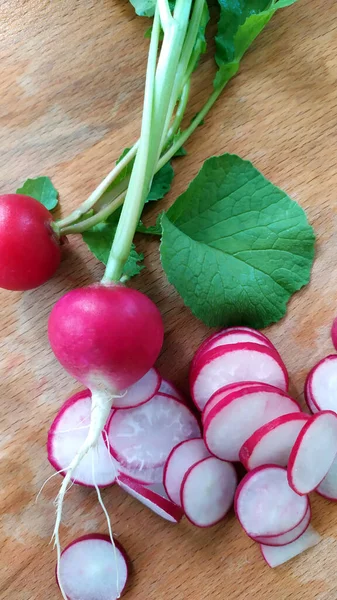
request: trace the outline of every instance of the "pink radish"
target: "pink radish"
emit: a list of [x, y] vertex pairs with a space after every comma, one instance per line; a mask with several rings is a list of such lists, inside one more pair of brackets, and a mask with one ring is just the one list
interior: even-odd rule
[[244, 443], [240, 450], [239, 457], [241, 462], [247, 470], [251, 470], [259, 466], [266, 464], [275, 464], [283, 467], [287, 466], [291, 450], [301, 430], [310, 417], [303, 413], [297, 412], [295, 413], [283, 415], [267, 423], [254, 432]]
[[181, 504], [188, 520], [198, 527], [209, 527], [214, 525], [224, 518], [233, 503], [235, 491], [237, 484], [237, 477], [235, 469], [231, 463], [221, 461], [214, 457], [208, 457], [191, 466], [184, 476], [181, 487]]
[[319, 362], [310, 372], [307, 378], [305, 386], [305, 395], [309, 408], [314, 412], [325, 410], [330, 410], [337, 413], [337, 355], [330, 355]]
[[222, 460], [239, 461], [239, 454], [242, 444], [261, 426], [280, 416], [300, 411], [299, 405], [284, 392], [266, 384], [258, 386], [246, 387], [228, 394], [211, 409], [204, 423], [204, 440], [210, 452]]
[[335, 318], [332, 325], [331, 334], [332, 341], [335, 348], [337, 351], [337, 318]]
[[327, 474], [316, 489], [315, 491], [322, 496], [329, 500], [333, 501], [337, 501], [337, 459], [336, 457], [330, 468]]
[[190, 379], [192, 397], [197, 407], [202, 411], [209, 398], [220, 388], [231, 383], [236, 383], [244, 381], [259, 381], [271, 384], [281, 389], [286, 390], [288, 386], [288, 377], [287, 372], [277, 353], [266, 346], [253, 343], [240, 343], [216, 348], [206, 353], [200, 360], [195, 368], [191, 370]]
[[118, 478], [118, 483], [122, 489], [139, 501], [158, 515], [165, 519], [174, 523], [178, 523], [183, 516], [182, 510], [167, 498], [144, 486], [134, 481], [123, 475]]
[[173, 397], [182, 402], [185, 402], [185, 398], [184, 396], [176, 386], [171, 382], [167, 380], [163, 379], [162, 379], [160, 387], [158, 391], [163, 394], [165, 394]]
[[181, 485], [185, 474], [191, 466], [203, 459], [210, 456], [210, 454], [205, 445], [203, 439], [199, 438], [195, 438], [181, 442], [171, 452], [166, 462], [164, 472], [164, 485], [168, 496], [175, 504], [180, 505], [180, 497]]
[[68, 600], [91, 600], [95, 599], [104, 600], [117, 600], [123, 592], [128, 578], [128, 563], [126, 554], [122, 546], [116, 540], [113, 547], [109, 536], [98, 534], [91, 534], [77, 539], [67, 546], [61, 555], [59, 573], [57, 581]]
[[282, 535], [294, 529], [304, 518], [308, 509], [309, 501], [307, 496], [300, 496], [291, 489], [288, 483], [286, 470], [278, 466], [266, 465], [249, 472], [242, 480], [238, 487], [235, 498], [235, 511], [241, 525], [249, 537], [256, 538]]
[[200, 436], [200, 428], [196, 418], [184, 404], [172, 397], [162, 394], [158, 394], [148, 402], [138, 407], [121, 411], [117, 410], [111, 416], [107, 429], [111, 452], [115, 459], [128, 469], [144, 469], [163, 466], [172, 448], [182, 441], [193, 437]]
[[337, 418], [336, 414], [330, 411], [323, 411], [313, 416], [304, 426], [300, 432], [289, 457], [288, 470], [288, 481], [293, 490], [298, 494], [304, 495], [314, 490], [322, 481], [327, 474], [337, 454]]
[[121, 409], [131, 408], [143, 404], [151, 399], [159, 390], [161, 383], [161, 378], [158, 372], [155, 368], [151, 368], [143, 377], [132, 385], [119, 396], [114, 398], [113, 407]]
[[267, 564], [272, 568], [274, 568], [281, 565], [316, 545], [321, 541], [320, 535], [310, 526], [297, 540], [281, 547], [274, 547], [265, 545], [261, 545], [260, 547], [262, 555]]
[[306, 530], [309, 527], [311, 519], [311, 509], [310, 504], [305, 515], [305, 516], [299, 524], [294, 528], [288, 532], [277, 536], [270, 536], [255, 538], [258, 543], [267, 545], [272, 546], [283, 546], [293, 542], [301, 536]]
[[242, 381], [244, 382], [230, 384], [221, 388], [214, 393], [208, 401], [205, 406], [202, 413], [202, 420], [204, 424], [212, 408], [214, 408], [217, 403], [221, 400], [223, 400], [226, 396], [235, 391], [238, 391], [247, 387], [259, 387], [261, 384], [261, 382], [256, 382]]

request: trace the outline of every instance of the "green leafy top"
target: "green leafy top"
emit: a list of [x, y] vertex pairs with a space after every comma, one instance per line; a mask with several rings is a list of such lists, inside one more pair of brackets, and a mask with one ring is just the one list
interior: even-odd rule
[[27, 179], [23, 185], [15, 191], [16, 193], [25, 195], [33, 197], [46, 207], [50, 211], [57, 207], [58, 201], [58, 193], [51, 181], [48, 177], [40, 177], [33, 179]]

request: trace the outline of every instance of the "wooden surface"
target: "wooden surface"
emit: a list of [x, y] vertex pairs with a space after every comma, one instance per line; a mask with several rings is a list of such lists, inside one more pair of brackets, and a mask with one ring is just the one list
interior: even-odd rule
[[[176, 178], [167, 205], [183, 190], [208, 156], [229, 150], [249, 159], [271, 180], [284, 189], [305, 208], [317, 234], [317, 256], [310, 285], [291, 300], [287, 317], [267, 332], [283, 356], [290, 373], [293, 395], [301, 399], [305, 374], [318, 359], [333, 351], [328, 332], [337, 310], [337, 182], [336, 153], [337, 95], [337, 3], [333, 0], [304, 0], [277, 14], [246, 57], [241, 70], [188, 145], [188, 156], [176, 162]], [[60, 192], [63, 215], [84, 199], [110, 169], [121, 150], [138, 136], [147, 43], [142, 36], [149, 23], [136, 17], [126, 0], [2, 0], [0, 4], [0, 53], [1, 75], [0, 112], [0, 192], [13, 192], [28, 176], [49, 175]], [[49, 544], [54, 518], [53, 500], [59, 485], [58, 477], [52, 480], [35, 503], [40, 485], [53, 472], [46, 459], [45, 443], [48, 426], [63, 401], [79, 387], [56, 363], [47, 343], [46, 324], [51, 305], [68, 289], [98, 280], [104, 271], [79, 239], [71, 239], [57, 275], [41, 289], [23, 294], [0, 291], [0, 391], [1, 395], [0, 482], [1, 533], [0, 554], [0, 596], [2, 600], [51, 600], [60, 597], [54, 579], [54, 552]], [[244, 535], [232, 514], [221, 524], [209, 530], [198, 530], [184, 521], [178, 526], [170, 526], [115, 487], [103, 492], [115, 532], [131, 557], [133, 566], [127, 596], [128, 600], [244, 600], [336, 600], [337, 506], [313, 496], [313, 522], [324, 538], [320, 546], [274, 572], [260, 559], [258, 547]], [[166, 329], [165, 346], [159, 361], [161, 372], [186, 389], [189, 360], [208, 330], [189, 313], [163, 275], [159, 262], [157, 242], [148, 240], [138, 243], [145, 253], [146, 270], [131, 284], [148, 293], [162, 311]], [[107, 529], [94, 493], [74, 486], [66, 499], [62, 543], [86, 532]], [[191, 117], [205, 98], [212, 68], [206, 60], [194, 86]], [[147, 219], [151, 223], [159, 207]]]

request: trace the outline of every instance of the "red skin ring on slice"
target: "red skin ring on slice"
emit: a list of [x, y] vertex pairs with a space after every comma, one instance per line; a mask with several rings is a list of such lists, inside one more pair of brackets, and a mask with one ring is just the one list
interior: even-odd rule
[[[276, 536], [272, 536], [258, 537], [254, 539], [257, 543], [271, 546], [276, 547], [280, 547], [286, 545], [295, 541], [307, 530], [310, 525], [312, 514], [310, 502], [306, 513], [301, 522], [292, 530], [284, 534], [280, 534]], [[291, 540], [286, 542], [282, 542], [282, 538], [290, 535], [292, 531], [295, 531], [295, 536]], [[279, 540], [279, 543], [276, 541]]]
[[[123, 410], [125, 410], [129, 408], [134, 408], [138, 406], [140, 406], [151, 400], [159, 391], [159, 389], [161, 385], [162, 379], [160, 374], [158, 370], [154, 366], [153, 369], [156, 372], [157, 376], [157, 383], [155, 391], [150, 397], [134, 405], [130, 406], [116, 406], [116, 400], [118, 405], [118, 403], [119, 398], [115, 399], [113, 406], [114, 409]], [[137, 385], [137, 382], [134, 384], [133, 385]]]
[[[326, 409], [319, 406], [316, 402], [312, 387], [313, 383], [313, 378], [318, 368], [320, 368], [323, 363], [330, 361], [337, 361], [337, 355], [331, 354], [333, 355], [329, 355], [318, 362], [311, 370], [308, 375], [306, 379], [305, 386], [305, 398], [308, 405], [311, 411], [315, 413], [324, 410], [331, 410], [334, 412], [332, 408], [330, 409]], [[337, 370], [337, 364], [336, 367]]]
[[[231, 391], [235, 391], [238, 389], [243, 389], [246, 387], [256, 387], [261, 385], [261, 382], [247, 381], [242, 381], [244, 382], [233, 383], [222, 387], [213, 394], [207, 402], [202, 412], [202, 423], [204, 423], [209, 413], [209, 407], [213, 402], [216, 396], [219, 396], [218, 401], [222, 400], [221, 395], [224, 394], [227, 396]], [[218, 403], [216, 402], [214, 406]]]
[[[169, 463], [172, 456], [177, 450], [179, 448], [187, 443], [192, 441], [197, 440], [203, 441], [204, 444], [203, 438], [195, 437], [196, 438], [191, 438], [187, 440], [184, 440], [178, 444], [172, 449], [166, 460], [163, 473], [163, 484], [167, 495], [172, 502], [174, 502], [174, 501], [169, 492], [167, 485], [167, 472]], [[195, 464], [200, 461], [197, 459], [194, 464]], [[181, 484], [182, 486], [182, 481]]]
[[[121, 475], [118, 482], [121, 486], [123, 490], [127, 492], [129, 491], [125, 488], [129, 488], [137, 494], [138, 494], [146, 500], [155, 505], [159, 507], [159, 509], [171, 516], [171, 519], [166, 519], [172, 522], [179, 523], [184, 515], [182, 509], [168, 499], [160, 495], [148, 488], [142, 485], [137, 483], [128, 477], [123, 475]], [[126, 487], [122, 487], [124, 483]], [[160, 504], [158, 501], [160, 498]]]

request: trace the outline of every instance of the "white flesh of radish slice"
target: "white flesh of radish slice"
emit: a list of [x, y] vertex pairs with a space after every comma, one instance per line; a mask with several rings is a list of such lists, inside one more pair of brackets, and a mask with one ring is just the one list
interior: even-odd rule
[[295, 442], [301, 430], [310, 417], [303, 413], [298, 412], [281, 416], [267, 423], [254, 432], [244, 443], [240, 449], [239, 458], [244, 467], [248, 470], [267, 464], [275, 464], [284, 467], [288, 465], [289, 456]]
[[254, 539], [263, 536], [276, 536], [284, 534], [293, 529], [302, 521], [308, 509], [309, 501], [307, 496], [299, 496], [291, 489], [288, 483], [286, 470], [278, 466], [268, 465], [249, 472], [239, 484], [235, 498], [235, 511], [241, 525], [249, 537]]
[[159, 516], [173, 523], [178, 523], [184, 515], [181, 508], [177, 506], [166, 497], [142, 485], [131, 480], [127, 477], [121, 475], [118, 480], [118, 483], [122, 489], [139, 501]]
[[267, 564], [272, 568], [274, 568], [281, 565], [316, 545], [321, 541], [321, 537], [310, 525], [305, 532], [296, 541], [280, 547], [274, 547], [265, 545], [261, 545], [260, 547], [262, 555]]
[[316, 412], [322, 410], [330, 410], [337, 413], [337, 355], [330, 355], [318, 363], [311, 371], [308, 376], [305, 387], [306, 397], [310, 408], [313, 407]]
[[130, 470], [163, 466], [173, 447], [184, 440], [195, 437], [200, 436], [200, 428], [196, 418], [184, 404], [170, 396], [158, 394], [148, 402], [138, 407], [125, 410], [117, 410], [113, 413], [107, 428], [111, 452], [117, 461]]
[[138, 406], [150, 400], [158, 391], [161, 384], [161, 378], [158, 372], [155, 368], [152, 368], [138, 381], [124, 392], [121, 392], [120, 397], [116, 397], [114, 400], [113, 407], [116, 408], [124, 409]]
[[163, 474], [164, 468], [163, 466], [150, 468], [146, 469], [129, 469], [120, 464], [110, 455], [112, 460], [115, 462], [117, 471], [117, 479], [121, 475], [125, 475], [137, 483], [141, 483], [143, 485], [150, 485], [163, 482]]
[[203, 410], [202, 415], [202, 420], [204, 424], [207, 418], [207, 417], [211, 410], [219, 401], [224, 399], [226, 396], [235, 391], [238, 391], [247, 387], [259, 387], [261, 384], [261, 382], [242, 382], [230, 384], [221, 388], [213, 394], [206, 404]]
[[[88, 433], [91, 419], [91, 396], [89, 391], [85, 390], [74, 395], [65, 402], [52, 424], [48, 433], [47, 451], [49, 461], [56, 471], [64, 471], [60, 474], [65, 475], [70, 464], [85, 441]], [[101, 488], [115, 483], [116, 470], [114, 462], [105, 445], [103, 437], [99, 437], [96, 447], [90, 449], [74, 471], [71, 478], [74, 482], [85, 486], [94, 487], [95, 483]]]
[[181, 489], [181, 485], [185, 474], [191, 466], [203, 459], [210, 456], [210, 454], [205, 445], [203, 439], [199, 438], [195, 438], [180, 443], [172, 450], [166, 462], [164, 470], [164, 485], [168, 496], [176, 505], [181, 505], [180, 493]]
[[183, 479], [181, 489], [181, 504], [188, 520], [198, 527], [209, 527], [214, 525], [224, 518], [233, 503], [235, 491], [237, 484], [237, 475], [234, 466], [230, 463], [221, 461], [214, 457], [208, 457], [195, 464], [188, 470]]
[[299, 405], [283, 392], [263, 383], [259, 387], [245, 388], [232, 393], [226, 396], [223, 401], [219, 401], [209, 413], [204, 423], [204, 438], [206, 445], [212, 454], [223, 460], [239, 461], [239, 454], [242, 444], [259, 428], [266, 423], [282, 415], [301, 411]]
[[115, 600], [120, 597], [126, 585], [128, 574], [127, 557], [121, 545], [116, 541], [114, 549], [108, 536], [93, 534], [78, 539], [71, 543], [62, 553], [60, 561], [59, 577], [66, 596], [70, 600]]
[[301, 536], [306, 530], [309, 527], [311, 519], [311, 509], [308, 505], [308, 509], [304, 518], [295, 528], [286, 533], [276, 536], [254, 538], [258, 543], [267, 545], [272, 546], [283, 546], [293, 542]]
[[239, 343], [237, 344], [224, 346], [213, 349], [206, 353], [198, 363], [196, 368], [191, 370], [191, 391], [193, 399], [197, 407], [202, 410], [209, 399], [218, 389], [231, 383], [254, 380], [268, 383], [286, 391], [288, 385], [288, 377], [287, 372], [277, 353], [266, 346], [254, 343]]
[[169, 395], [184, 403], [185, 399], [182, 393], [178, 390], [176, 386], [167, 380], [163, 379], [162, 380], [160, 387], [158, 391], [163, 394]]
[[330, 468], [327, 474], [315, 491], [327, 499], [333, 501], [337, 501], [337, 459], [336, 457]]
[[299, 494], [306, 494], [314, 490], [322, 481], [327, 474], [337, 454], [337, 415], [330, 411], [323, 411], [311, 417], [309, 421], [303, 427], [296, 441], [289, 457], [288, 470], [288, 477], [289, 485]]

